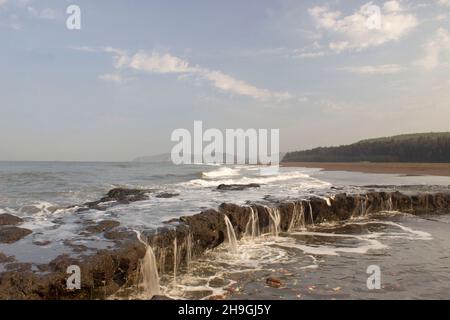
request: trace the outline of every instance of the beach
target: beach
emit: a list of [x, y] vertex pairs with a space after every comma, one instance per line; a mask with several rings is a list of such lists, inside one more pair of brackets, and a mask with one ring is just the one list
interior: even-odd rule
[[286, 167], [320, 168], [325, 171], [341, 171], [356, 172], [380, 174], [397, 174], [411, 176], [441, 176], [450, 177], [450, 163], [377, 163], [365, 162], [351, 163], [347, 162], [343, 163], [317, 162], [287, 162], [280, 164], [284, 167]]

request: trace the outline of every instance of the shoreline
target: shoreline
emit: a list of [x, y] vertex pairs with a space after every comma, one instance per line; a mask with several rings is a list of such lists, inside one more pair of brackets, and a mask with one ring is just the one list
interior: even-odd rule
[[357, 162], [353, 163], [347, 162], [338, 162], [334, 163], [330, 162], [284, 162], [280, 164], [283, 167], [319, 168], [325, 171], [340, 171], [355, 172], [379, 174], [394, 174], [410, 176], [435, 176], [450, 177], [450, 163], [384, 163], [362, 162]]

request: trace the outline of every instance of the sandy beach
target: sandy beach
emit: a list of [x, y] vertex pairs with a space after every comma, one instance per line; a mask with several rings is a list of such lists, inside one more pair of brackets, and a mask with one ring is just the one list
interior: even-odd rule
[[280, 165], [287, 167], [321, 168], [326, 171], [344, 171], [383, 174], [392, 174], [428, 176], [450, 176], [450, 163], [371, 163], [367, 162], [355, 163], [323, 163], [313, 162], [315, 163], [307, 162], [287, 162]]

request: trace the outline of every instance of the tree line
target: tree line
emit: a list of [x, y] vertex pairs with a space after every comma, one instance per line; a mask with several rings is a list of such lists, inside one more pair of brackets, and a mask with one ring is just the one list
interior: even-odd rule
[[285, 162], [361, 162], [365, 161], [370, 162], [417, 162], [440, 163], [450, 163], [450, 132], [444, 133], [432, 133], [401, 135], [392, 137], [364, 140], [350, 145], [346, 145], [335, 147], [322, 147], [304, 151], [290, 152], [285, 155], [282, 161]]

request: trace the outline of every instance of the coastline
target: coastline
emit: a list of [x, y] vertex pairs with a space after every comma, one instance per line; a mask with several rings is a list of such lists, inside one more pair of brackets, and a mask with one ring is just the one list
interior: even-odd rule
[[355, 172], [379, 174], [395, 174], [411, 176], [441, 176], [450, 177], [450, 163], [383, 163], [361, 162], [350, 163], [348, 162], [338, 162], [334, 163], [328, 162], [284, 162], [280, 164], [283, 167], [319, 168], [325, 171], [340, 171]]

